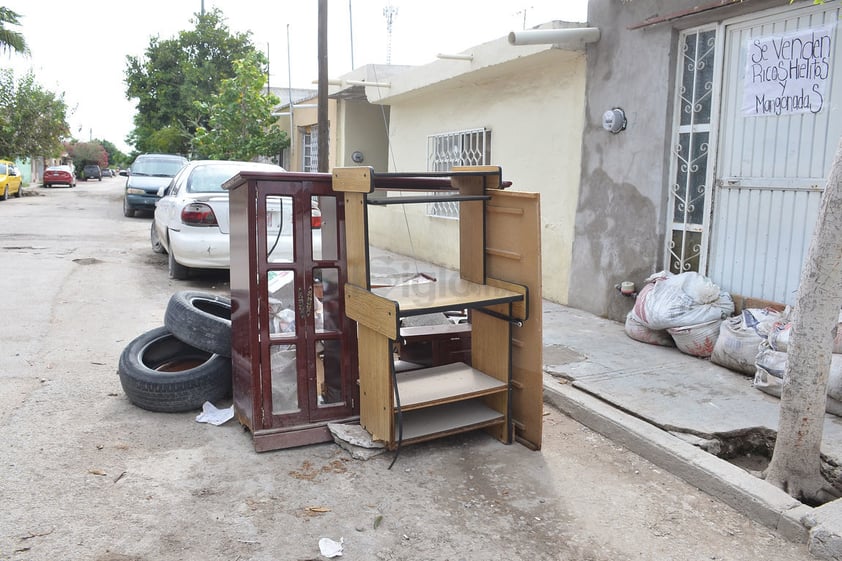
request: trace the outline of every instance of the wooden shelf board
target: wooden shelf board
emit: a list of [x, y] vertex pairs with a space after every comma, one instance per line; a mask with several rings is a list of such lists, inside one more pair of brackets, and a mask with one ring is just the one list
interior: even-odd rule
[[[403, 434], [402, 443], [406, 444], [496, 425], [504, 422], [504, 415], [491, 409], [478, 400], [447, 404], [403, 413]], [[397, 425], [395, 432], [396, 439], [398, 434]]]
[[403, 285], [398, 286], [373, 289], [373, 293], [383, 298], [397, 302], [399, 309], [399, 315], [404, 316], [432, 313], [437, 311], [480, 307], [503, 303], [508, 303], [523, 300], [523, 294], [488, 285], [475, 283], [456, 277], [445, 277], [434, 282]]
[[507, 391], [507, 384], [463, 363], [450, 364], [401, 373], [397, 379], [402, 411], [461, 401], [485, 395]]

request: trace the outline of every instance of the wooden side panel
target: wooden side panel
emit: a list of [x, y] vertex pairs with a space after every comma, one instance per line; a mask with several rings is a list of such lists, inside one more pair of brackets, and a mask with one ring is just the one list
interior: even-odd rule
[[[467, 201], [459, 203], [459, 220], [460, 236], [459, 240], [460, 262], [460, 276], [465, 279], [480, 284], [484, 283], [485, 277], [485, 264], [483, 252], [484, 242], [484, 201]], [[453, 178], [453, 183], [458, 184], [461, 195], [480, 195], [484, 193], [482, 177], [477, 176], [473, 177]]]
[[487, 203], [487, 274], [491, 277], [526, 286], [529, 294], [528, 311], [529, 317], [520, 328], [513, 326], [512, 361], [513, 390], [512, 395], [512, 413], [516, 439], [526, 445], [539, 450], [542, 440], [543, 402], [542, 377], [543, 363], [540, 214], [540, 196], [536, 193], [498, 191], [489, 191], [493, 198]]
[[[350, 284], [345, 285], [345, 312], [348, 317], [392, 340], [396, 340], [399, 332], [397, 306], [395, 302], [378, 296], [357, 286]], [[361, 353], [365, 351], [361, 346], [359, 352]]]
[[362, 325], [358, 325], [358, 333], [359, 351], [358, 356], [360, 387], [360, 424], [372, 435], [373, 439], [390, 443], [394, 440], [392, 417], [393, 417], [393, 392], [391, 372], [392, 357], [391, 359], [392, 340]]
[[[472, 367], [498, 380], [508, 383], [509, 377], [510, 353], [509, 337], [511, 326], [507, 321], [488, 315], [476, 310], [471, 314], [472, 330], [471, 344]], [[509, 442], [508, 428], [510, 424], [508, 420], [509, 399], [507, 394], [500, 394], [483, 398], [484, 403], [488, 406], [506, 416], [507, 422], [490, 428], [486, 430], [501, 441]], [[502, 304], [488, 307], [489, 310], [505, 315], [509, 314], [509, 305]]]
[[368, 193], [372, 192], [374, 188], [373, 177], [373, 168], [369, 167], [348, 167], [346, 168], [335, 168], [333, 171], [333, 177], [332, 186], [334, 191], [362, 193]]
[[370, 276], [368, 258], [367, 213], [364, 194], [358, 193], [345, 193], [345, 225], [347, 276], [349, 282], [363, 288], [369, 288]]

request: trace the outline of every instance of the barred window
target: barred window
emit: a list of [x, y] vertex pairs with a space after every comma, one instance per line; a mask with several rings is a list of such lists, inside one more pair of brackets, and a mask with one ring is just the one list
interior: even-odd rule
[[[427, 139], [427, 171], [449, 171], [455, 166], [480, 165], [489, 165], [491, 161], [491, 131], [484, 128], [473, 129], [430, 135]], [[427, 215], [448, 218], [458, 218], [459, 212], [458, 203], [450, 202], [438, 202], [427, 204]]]
[[301, 134], [302, 160], [302, 166], [301, 168], [303, 172], [318, 172], [318, 128], [314, 125], [300, 128]]

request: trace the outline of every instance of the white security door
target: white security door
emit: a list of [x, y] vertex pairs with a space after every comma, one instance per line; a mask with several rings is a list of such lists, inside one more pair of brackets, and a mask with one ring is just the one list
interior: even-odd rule
[[717, 155], [715, 171], [708, 274], [721, 288], [735, 294], [794, 304], [801, 269], [810, 241], [828, 171], [842, 131], [842, 36], [839, 31], [840, 9], [834, 5], [778, 10], [767, 16], [726, 23]]

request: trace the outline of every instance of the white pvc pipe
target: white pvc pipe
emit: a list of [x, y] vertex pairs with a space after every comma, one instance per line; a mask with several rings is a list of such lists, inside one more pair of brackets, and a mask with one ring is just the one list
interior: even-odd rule
[[600, 37], [600, 32], [599, 28], [592, 27], [582, 28], [543, 29], [516, 31], [510, 32], [508, 36], [508, 42], [513, 45], [555, 44], [560, 43], [573, 43], [584, 44], [598, 41]]

